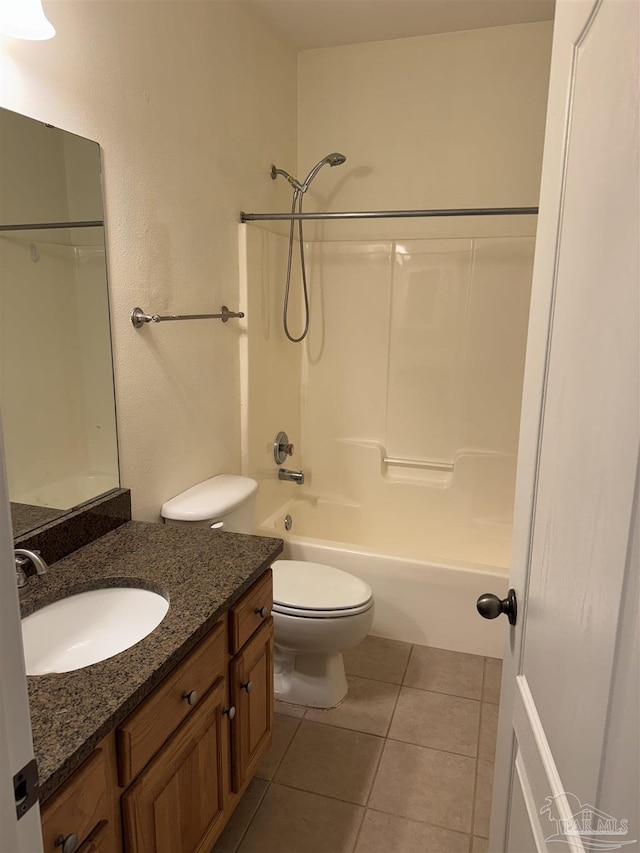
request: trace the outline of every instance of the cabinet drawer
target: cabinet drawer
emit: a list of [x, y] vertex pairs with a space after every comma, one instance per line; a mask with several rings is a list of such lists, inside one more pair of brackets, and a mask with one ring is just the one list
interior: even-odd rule
[[99, 746], [92, 754], [86, 762], [76, 771], [68, 782], [42, 808], [42, 820], [43, 848], [46, 853], [60, 853], [61, 845], [55, 842], [75, 834], [80, 845], [101, 822], [107, 824], [110, 817], [110, 803], [108, 793], [109, 775], [106, 751]]
[[270, 616], [273, 603], [272, 573], [270, 568], [243, 596], [230, 610], [230, 651], [234, 654], [239, 651], [246, 642], [254, 633]]
[[[125, 787], [133, 780], [204, 696], [217, 679], [225, 675], [227, 666], [227, 618], [223, 618], [176, 669], [155, 690], [117, 729], [118, 767], [119, 784]], [[195, 690], [195, 702], [191, 706], [186, 697]]]

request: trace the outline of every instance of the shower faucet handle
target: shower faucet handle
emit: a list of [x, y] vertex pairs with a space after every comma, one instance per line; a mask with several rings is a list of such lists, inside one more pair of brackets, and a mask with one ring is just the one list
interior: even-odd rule
[[292, 456], [294, 452], [294, 445], [290, 443], [286, 432], [280, 431], [275, 438], [273, 448], [274, 458], [277, 465], [282, 465], [288, 456]]

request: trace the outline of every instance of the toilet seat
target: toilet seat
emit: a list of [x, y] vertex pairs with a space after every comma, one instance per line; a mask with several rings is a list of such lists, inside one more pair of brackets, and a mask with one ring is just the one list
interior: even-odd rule
[[373, 606], [372, 590], [367, 583], [348, 573], [330, 566], [305, 561], [279, 560], [273, 563], [273, 612], [300, 618], [338, 618], [361, 614]]

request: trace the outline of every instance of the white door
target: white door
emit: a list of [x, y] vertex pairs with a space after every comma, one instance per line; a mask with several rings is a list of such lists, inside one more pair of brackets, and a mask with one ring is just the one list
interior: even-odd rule
[[14, 777], [34, 758], [20, 628], [20, 619], [13, 550], [13, 541], [5, 474], [2, 433], [0, 428], [0, 853], [37, 853], [42, 850], [39, 808], [37, 802], [18, 818], [14, 788]]
[[639, 3], [635, 0], [558, 0], [557, 4], [522, 418], [511, 581], [520, 605], [517, 626], [508, 630], [495, 778], [490, 849], [511, 851], [639, 849], [638, 666], [638, 596], [639, 300], [639, 231], [638, 107]]

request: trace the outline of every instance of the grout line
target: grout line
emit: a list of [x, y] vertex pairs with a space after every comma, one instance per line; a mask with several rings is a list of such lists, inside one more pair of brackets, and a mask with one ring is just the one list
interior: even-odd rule
[[[478, 767], [480, 744], [480, 734], [482, 726], [482, 702], [481, 702], [480, 725], [479, 724], [476, 752], [475, 773], [473, 789], [471, 824], [471, 834], [472, 840], [475, 833], [476, 802], [478, 781]], [[484, 689], [486, 677], [486, 657], [483, 657], [483, 663], [481, 693], [481, 698], [484, 694]]]
[[358, 844], [359, 840], [362, 830], [367, 810], [366, 807], [362, 807], [362, 812], [359, 825], [355, 837], [353, 845], [351, 849], [351, 853], [355, 853], [354, 852]]
[[486, 679], [487, 659], [485, 656], [483, 659], [483, 668], [482, 673], [483, 673], [481, 689], [481, 700], [484, 696], [484, 691]]
[[282, 754], [274, 769], [271, 779], [267, 780], [271, 783], [274, 779], [292, 745], [299, 730], [302, 719], [300, 718], [287, 718], [290, 719], [296, 719], [297, 723], [296, 727], [290, 740]]
[[387, 739], [383, 738], [382, 748], [381, 748], [376, 764], [372, 777], [371, 783], [366, 797], [365, 804], [365, 808], [367, 807], [370, 801], [373, 790], [374, 789], [378, 773], [384, 752], [386, 747]]
[[401, 743], [432, 751], [469, 759], [473, 761], [477, 760], [477, 755], [470, 755], [466, 753], [462, 753], [437, 747], [428, 746], [423, 744], [405, 740], [395, 737], [388, 737], [384, 739], [396, 743]]
[[481, 704], [483, 700], [479, 697], [478, 698], [466, 696], [462, 696], [458, 694], [451, 693], [447, 693], [429, 688], [414, 687], [413, 685], [404, 684], [400, 687], [424, 693], [430, 693], [437, 696], [445, 696], [470, 702], [474, 702], [478, 704]]
[[306, 718], [300, 722], [322, 725], [343, 731], [348, 731], [369, 736], [373, 738], [386, 739], [386, 734], [381, 734], [361, 729], [346, 726], [326, 721], [321, 721], [310, 718]]
[[449, 696], [456, 698], [465, 699], [472, 701], [481, 702], [482, 701], [481, 695], [476, 697], [464, 696], [460, 694], [436, 690], [431, 687], [422, 687], [410, 684], [404, 683], [400, 686], [416, 690], [434, 693], [438, 695]]
[[412, 644], [407, 659], [403, 672], [401, 681], [401, 685], [404, 685], [404, 683], [408, 669], [411, 658], [413, 654], [415, 648], [415, 644]]
[[402, 683], [397, 681], [391, 681], [387, 679], [375, 678], [369, 675], [365, 676], [352, 672], [350, 672], [345, 669], [345, 674], [347, 677], [358, 678], [375, 682], [397, 686], [402, 686]]
[[421, 825], [425, 825], [444, 830], [464, 836], [468, 836], [471, 840], [471, 844], [473, 836], [473, 831], [465, 831], [429, 821], [423, 821], [417, 818], [411, 818], [404, 815], [399, 815], [393, 812], [387, 811], [373, 807], [368, 807], [368, 810], [374, 811], [378, 813], [395, 817]]
[[[238, 842], [234, 848], [232, 853], [237, 853], [248, 832], [269, 788], [271, 784], [269, 780], [259, 780], [267, 782], [265, 788], [243, 832]], [[236, 807], [236, 811], [246, 793], [246, 789], [240, 801]], [[215, 853], [215, 844], [212, 852]]]
[[367, 807], [361, 803], [343, 799], [331, 794], [327, 794], [301, 787], [297, 787], [291, 784], [280, 781], [275, 781], [271, 783], [291, 790], [293, 790], [332, 800], [332, 801], [356, 807], [363, 810]]
[[391, 728], [396, 711], [402, 689], [402, 685], [398, 685], [398, 689], [393, 706], [393, 708], [386, 727], [384, 736], [386, 741], [389, 736], [389, 732]]
[[473, 787], [471, 817], [471, 835], [473, 836], [475, 832], [476, 799], [478, 782], [478, 759], [476, 759], [475, 766], [475, 774]]

